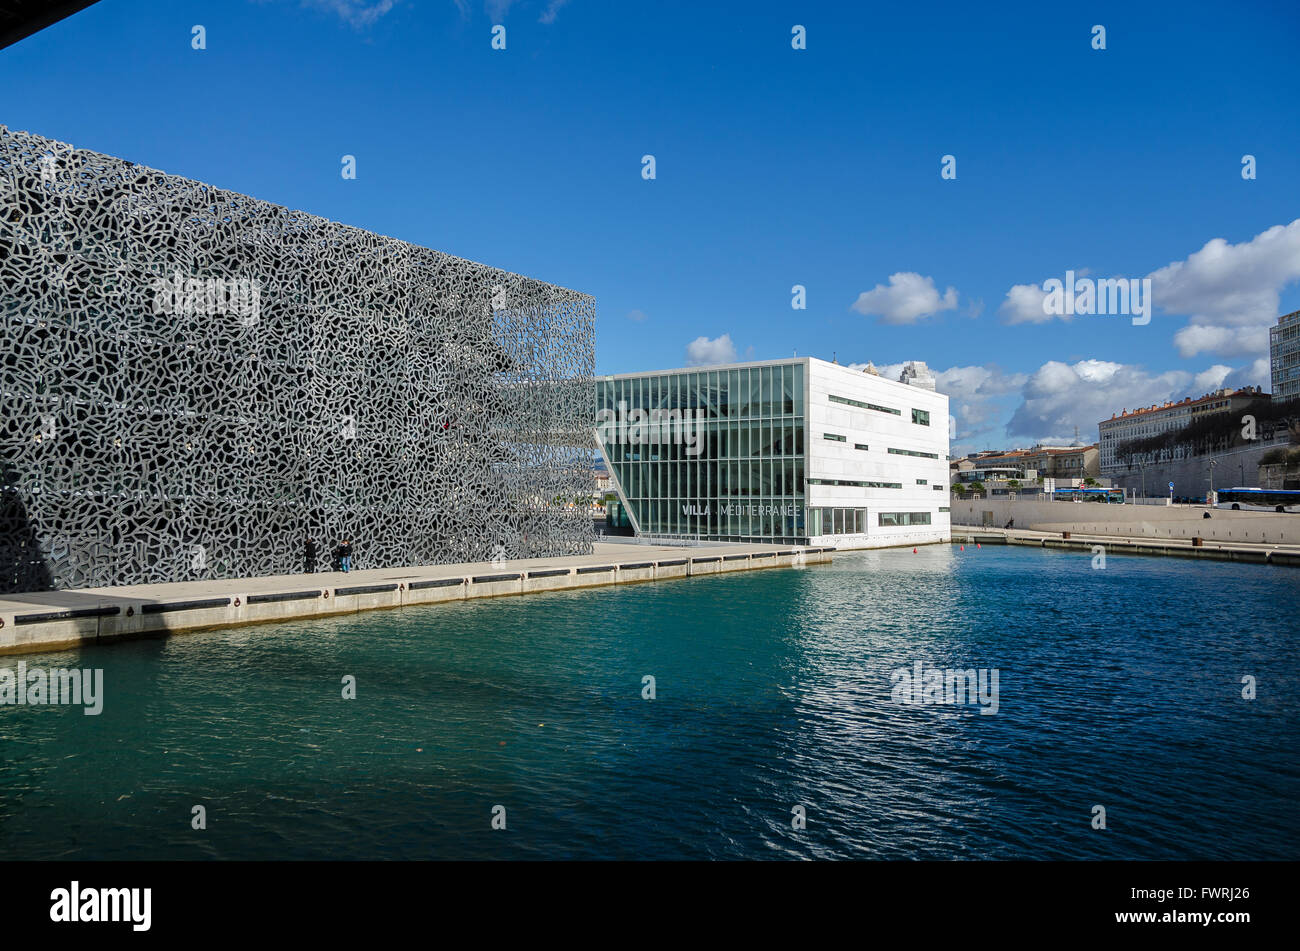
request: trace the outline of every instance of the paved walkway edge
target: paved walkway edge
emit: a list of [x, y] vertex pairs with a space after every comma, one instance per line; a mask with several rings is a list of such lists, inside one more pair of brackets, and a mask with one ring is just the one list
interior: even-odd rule
[[[729, 551], [684, 549], [676, 554], [630, 550], [627, 558], [607, 558], [575, 564], [571, 559], [534, 559], [514, 569], [509, 562], [484, 570], [478, 565], [398, 569], [412, 574], [376, 583], [321, 584], [318, 576], [305, 575], [282, 579], [283, 584], [268, 587], [265, 578], [207, 582], [203, 596], [172, 600], [129, 596], [130, 588], [47, 593], [60, 596], [47, 606], [31, 605], [8, 612], [0, 605], [0, 654], [36, 653], [128, 639], [320, 617], [444, 602], [663, 580], [738, 571], [829, 563], [834, 548], [772, 548], [768, 550]], [[8, 596], [16, 606], [24, 598], [38, 600], [42, 594]]]
[[1169, 556], [1199, 559], [1222, 560], [1300, 567], [1300, 549], [1263, 545], [1234, 545], [1213, 543], [1196, 546], [1189, 540], [1140, 538], [1129, 536], [1087, 535], [1041, 532], [1018, 532], [1014, 530], [952, 526], [952, 544], [1007, 544], [1091, 552], [1094, 547], [1100, 546], [1108, 553]]

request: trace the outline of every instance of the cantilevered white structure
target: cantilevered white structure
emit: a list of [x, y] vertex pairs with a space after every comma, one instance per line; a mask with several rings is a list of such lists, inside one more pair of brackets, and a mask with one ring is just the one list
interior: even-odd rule
[[658, 537], [869, 548], [946, 541], [951, 536], [948, 503], [948, 397], [923, 386], [911, 385], [811, 357], [602, 377], [597, 380], [597, 434], [622, 510], [635, 533]]

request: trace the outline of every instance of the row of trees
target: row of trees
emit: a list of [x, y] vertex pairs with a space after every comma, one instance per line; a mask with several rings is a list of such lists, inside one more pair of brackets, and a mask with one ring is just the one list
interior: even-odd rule
[[1284, 429], [1291, 443], [1300, 443], [1300, 399], [1275, 402], [1267, 398], [1260, 398], [1247, 405], [1241, 414], [1218, 413], [1192, 422], [1181, 428], [1122, 442], [1116, 447], [1116, 460], [1122, 464], [1132, 464], [1136, 457], [1149, 456], [1159, 459], [1161, 454], [1180, 449], [1192, 455], [1210, 454], [1249, 444], [1267, 434], [1276, 438]]

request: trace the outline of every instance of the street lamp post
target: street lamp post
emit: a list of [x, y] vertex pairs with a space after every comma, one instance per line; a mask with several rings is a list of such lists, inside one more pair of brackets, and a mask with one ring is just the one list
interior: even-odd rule
[[1217, 464], [1214, 459], [1209, 459], [1209, 466], [1210, 488], [1210, 494], [1207, 498], [1207, 504], [1212, 504], [1214, 492], [1214, 468]]

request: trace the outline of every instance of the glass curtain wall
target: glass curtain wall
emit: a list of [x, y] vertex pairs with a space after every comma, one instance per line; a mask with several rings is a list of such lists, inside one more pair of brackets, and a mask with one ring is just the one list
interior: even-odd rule
[[[694, 537], [704, 540], [794, 542], [808, 537], [804, 519], [805, 439], [804, 364], [697, 371], [597, 381], [598, 428], [610, 462], [643, 534]], [[655, 411], [668, 417], [674, 410], [686, 423], [654, 422]]]

